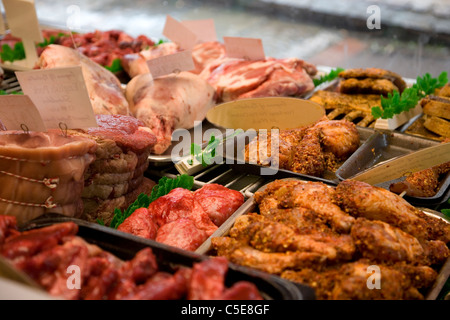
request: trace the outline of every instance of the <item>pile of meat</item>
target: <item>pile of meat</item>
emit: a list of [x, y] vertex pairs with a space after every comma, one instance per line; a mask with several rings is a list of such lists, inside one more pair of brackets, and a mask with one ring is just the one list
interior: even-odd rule
[[95, 114], [114, 114], [129, 115], [128, 103], [124, 95], [120, 81], [113, 73], [90, 59], [86, 56], [73, 49], [59, 45], [49, 45], [44, 49], [39, 58], [37, 63], [36, 68], [41, 69], [48, 69], [66, 67], [82, 66], [81, 67], [86, 86], [92, 105]]
[[159, 198], [151, 203], [148, 208], [141, 208], [132, 213], [118, 228], [118, 230], [130, 233], [145, 238], [155, 240], [162, 243], [180, 248], [185, 250], [194, 251], [226, 221], [244, 202], [244, 197], [240, 192], [229, 189], [221, 185], [215, 184], [208, 184], [193, 192], [182, 188], [174, 189], [166, 195]]
[[377, 68], [358, 68], [354, 69], [348, 69], [339, 73], [339, 81], [336, 87], [330, 90], [318, 90], [311, 96], [310, 100], [322, 105], [326, 110], [328, 119], [336, 119], [340, 118], [353, 122], [359, 126], [366, 127], [374, 127], [375, 120], [372, 114], [372, 107], [381, 106], [381, 96], [386, 96], [396, 91], [402, 92], [407, 86], [401, 76], [391, 71]]
[[95, 154], [95, 160], [88, 168], [84, 176], [84, 187], [81, 194], [84, 204], [83, 219], [94, 222], [100, 219], [108, 225], [113, 216], [114, 208], [125, 209], [142, 193], [150, 194], [155, 183], [143, 176], [148, 167], [148, 158], [152, 147], [156, 142], [156, 138], [144, 124], [134, 117], [122, 115], [96, 115], [97, 127], [81, 130], [68, 130], [68, 136], [85, 137], [94, 140], [97, 146]]
[[[421, 299], [437, 278], [437, 271], [449, 257], [450, 224], [440, 219], [427, 215], [414, 207], [397, 195], [385, 189], [371, 186], [363, 182], [345, 180], [335, 188], [319, 182], [307, 182], [299, 180], [276, 180], [254, 194], [260, 212], [238, 217], [227, 236], [211, 238], [213, 252], [228, 258], [232, 262], [278, 275], [295, 282], [306, 284], [314, 288], [318, 299]], [[381, 272], [378, 285], [372, 276], [374, 268]]]
[[[278, 166], [279, 169], [286, 169], [297, 173], [321, 177], [327, 171], [333, 172], [360, 146], [360, 137], [355, 125], [347, 120], [329, 120], [325, 118], [313, 125], [306, 127], [284, 130], [280, 130], [277, 136], [273, 136], [270, 132], [262, 136], [260, 134], [251, 141], [245, 147], [245, 161], [252, 164]], [[271, 143], [278, 143], [279, 148], [273, 148]], [[272, 151], [278, 152], [272, 155]]]
[[[252, 300], [263, 300], [257, 288], [253, 283], [245, 281], [237, 281], [229, 288], [225, 287], [226, 274], [228, 270], [228, 261], [223, 258], [212, 258], [196, 263], [191, 267], [180, 266], [171, 270], [162, 269], [151, 249], [147, 247], [137, 252], [132, 260], [124, 261], [97, 246], [90, 244], [77, 235], [78, 227], [75, 223], [67, 222], [22, 232], [17, 230], [15, 217], [0, 215], [0, 254], [11, 262], [15, 267], [24, 272], [51, 295], [59, 298], [71, 300], [175, 300], [179, 299], [200, 300], [227, 299]], [[76, 287], [76, 280], [69, 279], [74, 273], [68, 271], [71, 266], [79, 267], [79, 288]], [[74, 284], [74, 289], [68, 283]]]
[[0, 182], [2, 186], [0, 190], [0, 213], [15, 216], [20, 224], [49, 212], [57, 213], [72, 217], [79, 217], [83, 212], [83, 204], [81, 197], [84, 185], [84, 176], [89, 167], [94, 161], [97, 148], [95, 141], [86, 137], [64, 136], [59, 129], [46, 132], [0, 131]]
[[[144, 35], [133, 37], [123, 31], [117, 30], [112, 30], [104, 31], [96, 30], [92, 32], [84, 33], [70, 33], [64, 30], [50, 29], [42, 29], [42, 35], [46, 42], [76, 49], [81, 53], [102, 66], [111, 66], [114, 60], [118, 59], [122, 62], [123, 56], [138, 52], [145, 49], [150, 46], [154, 46], [155, 42]], [[13, 48], [15, 44], [22, 40], [7, 33], [0, 41], [0, 47], [5, 44]], [[46, 46], [38, 46], [36, 49], [39, 57]]]

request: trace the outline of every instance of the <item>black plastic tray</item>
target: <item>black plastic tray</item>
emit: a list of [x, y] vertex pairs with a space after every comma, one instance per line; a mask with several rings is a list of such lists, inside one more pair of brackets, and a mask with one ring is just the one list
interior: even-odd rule
[[[146, 239], [93, 223], [78, 219], [70, 218], [59, 215], [51, 214], [40, 217], [21, 227], [21, 231], [39, 228], [58, 223], [70, 221], [76, 223], [79, 227], [78, 235], [89, 243], [94, 244], [107, 251], [124, 260], [132, 259], [138, 251], [149, 246], [155, 255], [160, 269], [169, 272], [173, 272], [176, 268], [181, 266], [190, 267], [195, 263], [202, 261], [209, 258], [208, 256], [190, 252], [159, 243], [155, 241]], [[314, 290], [308, 286], [298, 285], [292, 283], [279, 277], [230, 263], [225, 282], [226, 286], [230, 286], [238, 281], [249, 281], [255, 284], [263, 297], [268, 300], [311, 300], [315, 299]]]

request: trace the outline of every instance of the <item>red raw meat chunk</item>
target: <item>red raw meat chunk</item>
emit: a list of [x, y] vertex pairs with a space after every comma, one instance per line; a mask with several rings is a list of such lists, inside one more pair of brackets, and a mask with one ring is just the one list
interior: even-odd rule
[[209, 236], [218, 228], [211, 220], [208, 215], [196, 201], [195, 202], [193, 192], [182, 188], [175, 188], [166, 195], [159, 198], [150, 204], [149, 211], [153, 216], [155, 221], [160, 227], [170, 222], [183, 218], [192, 220], [197, 228], [206, 232]]
[[256, 286], [252, 283], [245, 281], [241, 281], [236, 283], [222, 294], [220, 298], [222, 300], [263, 300], [263, 299], [258, 290]]
[[222, 257], [214, 257], [196, 264], [192, 267], [192, 273], [189, 286], [188, 297], [189, 300], [211, 300], [220, 298], [225, 288], [225, 284], [224, 284], [226, 272], [228, 271], [228, 262], [226, 258]]
[[17, 221], [15, 216], [0, 215], [0, 246], [10, 234], [12, 230], [17, 230]]
[[180, 248], [186, 250], [190, 251], [194, 251], [208, 238], [208, 234], [204, 231], [197, 228], [192, 220], [183, 218], [168, 223], [162, 226], [157, 232], [156, 241], [162, 243]]
[[208, 215], [215, 225], [220, 226], [244, 203], [244, 196], [238, 191], [229, 189], [219, 184], [207, 184], [194, 192], [194, 198]]
[[147, 208], [139, 208], [132, 213], [129, 217], [124, 220], [122, 224], [120, 224], [117, 230], [125, 232], [148, 239], [154, 240], [156, 237], [158, 226], [153, 222], [152, 216]]
[[12, 237], [8, 237], [2, 247], [0, 253], [7, 258], [11, 259], [15, 259], [19, 257], [30, 257], [42, 251], [52, 248], [61, 243], [64, 237], [75, 235], [78, 231], [78, 225], [72, 222], [65, 222], [38, 229], [23, 232], [19, 235]]

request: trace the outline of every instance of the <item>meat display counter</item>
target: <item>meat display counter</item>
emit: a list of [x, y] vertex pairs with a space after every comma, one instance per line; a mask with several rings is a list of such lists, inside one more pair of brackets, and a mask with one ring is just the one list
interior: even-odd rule
[[[437, 148], [448, 143], [450, 93], [447, 73], [450, 68], [448, 15], [450, 4], [432, 0], [426, 4], [380, 1], [376, 5], [354, 0], [336, 3], [329, 0], [312, 1], [276, 0], [228, 1], [128, 1], [79, 2], [36, 0], [36, 11], [46, 41], [36, 47], [39, 58], [34, 71], [50, 71], [61, 68], [80, 67], [99, 127], [57, 131], [66, 138], [81, 137], [95, 144], [84, 159], [84, 175], [73, 173], [83, 185], [72, 206], [75, 213], [65, 217], [54, 202], [60, 179], [39, 176], [40, 170], [14, 170], [30, 159], [1, 154], [1, 173], [14, 182], [37, 184], [52, 195], [41, 206], [46, 214], [30, 220], [9, 208], [24, 204], [25, 191], [12, 194], [0, 189], [0, 201], [5, 204], [0, 223], [0, 251], [12, 268], [29, 276], [52, 296], [67, 299], [200, 299], [291, 300], [448, 299], [450, 223], [448, 218], [450, 189], [450, 161], [443, 161], [398, 179], [374, 185], [354, 180], [359, 173], [427, 148]], [[232, 144], [241, 136], [227, 133], [227, 129], [208, 120], [207, 112], [222, 104], [240, 101], [286, 97], [316, 105], [323, 114], [306, 126], [285, 128], [272, 125], [275, 133], [255, 132], [241, 145]], [[7, 61], [22, 42], [8, 31], [1, 39], [3, 72], [0, 95], [24, 94], [12, 61]], [[169, 38], [165, 25], [174, 18], [188, 40], [196, 23], [209, 23], [209, 41], [200, 40], [188, 50]], [[265, 58], [228, 57], [225, 37], [262, 40]], [[84, 290], [75, 293], [66, 289], [64, 270], [72, 262], [86, 267]], [[169, 73], [152, 77], [171, 61], [158, 59], [178, 56], [187, 52], [192, 59], [191, 70], [181, 70], [172, 66]], [[223, 161], [202, 165], [204, 151], [217, 142], [232, 146], [230, 154], [218, 154]], [[378, 265], [381, 279], [390, 279], [386, 291], [373, 291], [366, 270]], [[417, 112], [394, 128], [387, 128], [392, 117], [409, 112]], [[43, 146], [24, 137], [16, 144], [25, 149]], [[180, 171], [180, 161], [196, 167], [190, 174]], [[262, 150], [261, 144], [276, 141], [277, 150]], [[249, 121], [261, 115], [248, 111], [242, 118]], [[265, 117], [282, 115], [280, 105]], [[262, 101], [258, 113], [270, 109]], [[217, 160], [216, 148], [206, 156]], [[187, 140], [174, 139], [180, 131]], [[159, 61], [161, 69], [157, 70], [151, 62]], [[407, 24], [407, 20], [422, 21], [416, 25]], [[20, 134], [33, 138], [26, 129]], [[7, 127], [1, 134], [13, 134]]]

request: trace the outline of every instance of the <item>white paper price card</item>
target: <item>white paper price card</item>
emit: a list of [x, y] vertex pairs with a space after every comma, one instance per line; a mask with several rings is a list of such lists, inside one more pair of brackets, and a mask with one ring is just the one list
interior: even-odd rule
[[149, 70], [151, 74], [154, 79], [159, 77], [173, 73], [177, 74], [182, 71], [189, 71], [195, 69], [194, 62], [192, 56], [192, 52], [189, 50], [185, 50], [180, 52], [155, 58], [153, 59], [147, 60], [147, 65]]
[[193, 48], [197, 42], [197, 37], [194, 32], [193, 32], [187, 27], [182, 23], [178, 21], [169, 15], [167, 15], [166, 20], [163, 31], [163, 35], [172, 41], [180, 46], [183, 50], [189, 50]]
[[25, 63], [28, 68], [32, 68], [37, 60], [37, 54], [35, 44], [35, 42], [42, 42], [43, 39], [38, 20], [34, 3], [34, 0], [3, 0], [5, 11], [6, 20], [12, 35], [22, 39], [26, 56]]
[[29, 97], [25, 95], [0, 95], [0, 120], [7, 130], [39, 131], [44, 132], [46, 128], [38, 110]]
[[224, 43], [226, 52], [228, 57], [249, 60], [261, 60], [265, 59], [265, 55], [262, 40], [258, 38], [229, 37], [224, 37]]
[[214, 21], [213, 19], [204, 19], [202, 20], [183, 20], [182, 23], [184, 25], [191, 31], [196, 35], [198, 42], [204, 42], [217, 41], [217, 37], [216, 32]]
[[[3, 16], [3, 15], [0, 11], [0, 35], [2, 35], [6, 33], [5, 22]], [[1, 5], [0, 8], [1, 10]]]
[[16, 75], [24, 94], [29, 95], [39, 111], [47, 128], [60, 128], [62, 124], [69, 129], [97, 127], [95, 116], [82, 73], [81, 66], [17, 72]]

